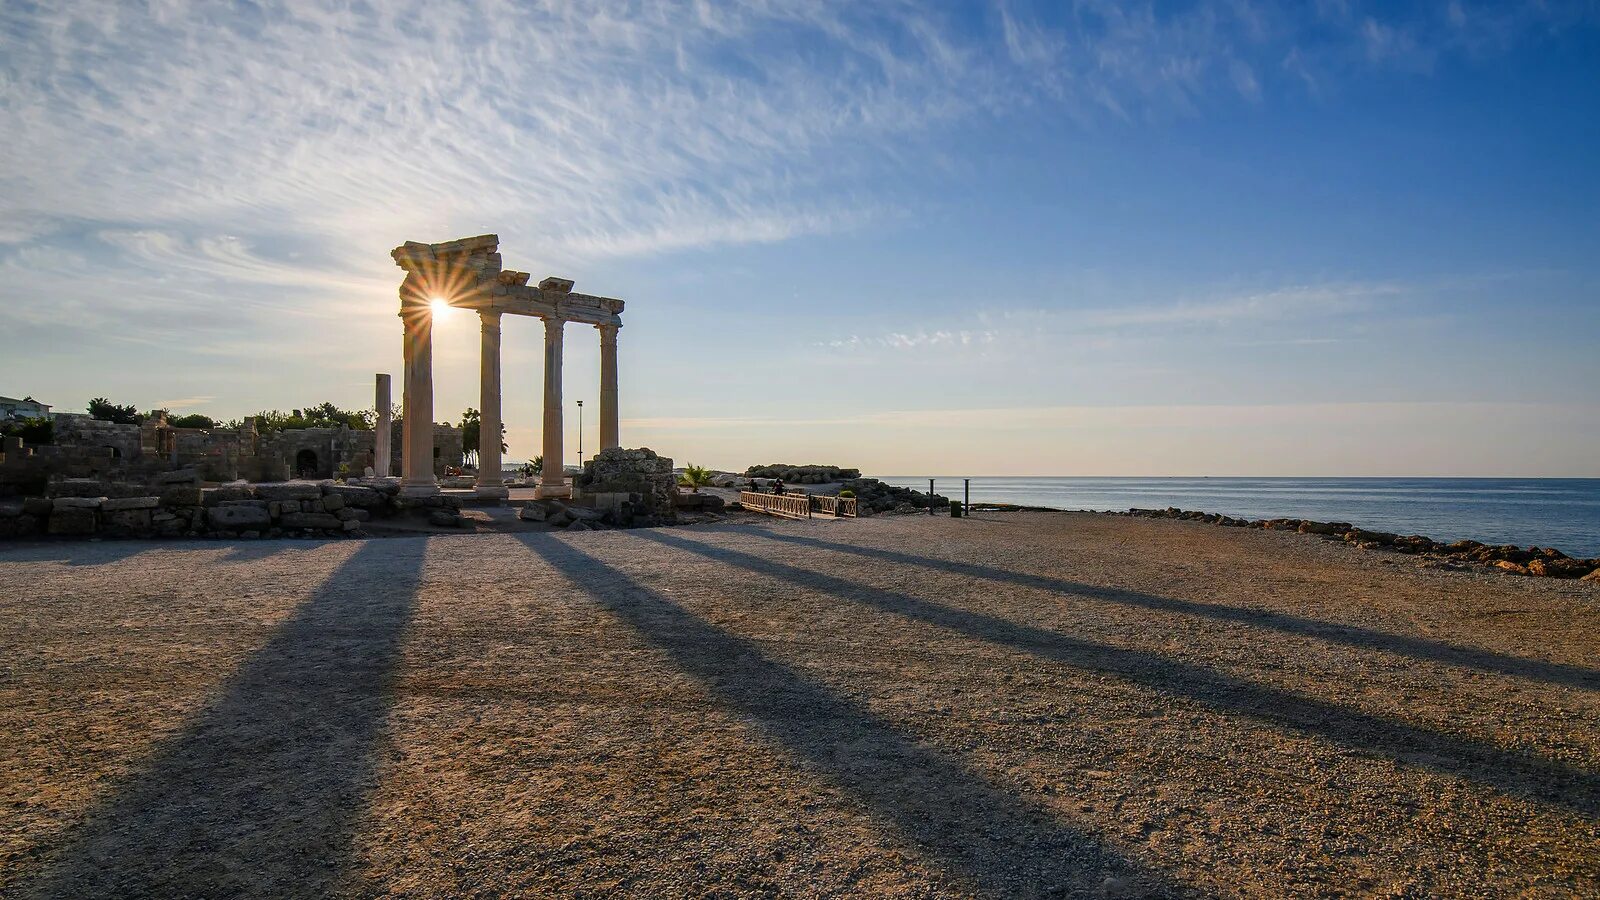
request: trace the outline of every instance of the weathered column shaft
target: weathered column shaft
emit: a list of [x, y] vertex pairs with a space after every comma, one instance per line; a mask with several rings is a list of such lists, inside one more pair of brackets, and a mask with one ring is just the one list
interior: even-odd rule
[[501, 316], [499, 312], [481, 311], [480, 410], [480, 424], [476, 491], [480, 496], [505, 497], [510, 494], [504, 483], [500, 442], [502, 419], [501, 386]]
[[404, 422], [405, 458], [401, 493], [411, 496], [430, 495], [439, 492], [434, 470], [433, 397], [431, 336], [432, 316], [425, 302], [407, 310], [401, 315], [408, 331], [410, 355], [406, 395], [406, 409]]
[[403, 336], [403, 358], [401, 414], [402, 418], [401, 427], [400, 468], [397, 474], [403, 477], [408, 470], [411, 453], [411, 430], [414, 419], [411, 413], [411, 386], [413, 379], [413, 354], [411, 330], [402, 316]]
[[618, 398], [618, 375], [617, 336], [620, 325], [599, 325], [598, 329], [601, 337], [600, 354], [601, 369], [600, 382], [600, 449], [602, 450], [620, 446]]
[[378, 477], [388, 477], [391, 473], [392, 443], [392, 399], [390, 374], [379, 374], [375, 378], [375, 413], [373, 463], [374, 474]]
[[563, 458], [563, 408], [562, 385], [563, 331], [565, 321], [558, 317], [545, 318], [543, 441], [543, 466], [536, 496], [565, 496], [569, 494], [565, 481]]

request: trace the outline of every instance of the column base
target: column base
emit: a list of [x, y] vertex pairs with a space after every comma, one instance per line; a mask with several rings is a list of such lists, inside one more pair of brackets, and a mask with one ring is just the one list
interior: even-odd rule
[[509, 490], [504, 484], [496, 485], [479, 482], [474, 487], [475, 494], [478, 498], [489, 499], [505, 499], [509, 497]]
[[563, 499], [571, 497], [571, 486], [565, 483], [552, 485], [540, 484], [535, 488], [535, 499], [559, 498]]
[[402, 481], [399, 494], [403, 497], [428, 497], [440, 495], [440, 488], [436, 480], [431, 480], [426, 482], [414, 482]]

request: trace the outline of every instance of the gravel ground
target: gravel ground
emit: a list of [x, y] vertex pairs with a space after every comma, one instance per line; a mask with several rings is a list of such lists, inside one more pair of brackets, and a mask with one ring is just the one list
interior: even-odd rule
[[0, 548], [0, 896], [445, 895], [1143, 895], [1596, 896], [1600, 885], [1600, 591], [1587, 584], [1422, 568], [1413, 560], [1290, 534], [1088, 514], [999, 512], [966, 519], [889, 517], [578, 534], [485, 534], [336, 542], [60, 543]]

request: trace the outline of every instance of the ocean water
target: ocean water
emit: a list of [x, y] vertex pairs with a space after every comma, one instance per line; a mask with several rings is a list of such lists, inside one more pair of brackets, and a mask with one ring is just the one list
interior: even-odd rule
[[[1349, 522], [1361, 527], [1405, 534], [1421, 534], [1440, 540], [1472, 539], [1492, 543], [1552, 546], [1574, 556], [1600, 556], [1600, 479], [1446, 478], [1122, 478], [1100, 477], [971, 477], [972, 502], [1001, 502], [1075, 510], [1117, 510], [1176, 507], [1250, 518], [1287, 517]], [[935, 476], [936, 491], [944, 496], [961, 497], [962, 479], [958, 476]], [[875, 476], [888, 483], [926, 491], [928, 476]]]

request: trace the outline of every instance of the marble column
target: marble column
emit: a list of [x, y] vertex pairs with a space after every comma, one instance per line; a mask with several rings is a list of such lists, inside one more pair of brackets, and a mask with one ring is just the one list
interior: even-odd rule
[[558, 317], [545, 318], [543, 442], [543, 468], [535, 497], [570, 497], [570, 490], [565, 480], [563, 461], [563, 415], [562, 378], [563, 334], [565, 320]]
[[402, 496], [431, 496], [440, 492], [434, 470], [433, 397], [431, 336], [432, 314], [426, 302], [404, 309], [402, 316], [408, 336], [407, 382], [405, 386], [405, 415], [403, 424], [404, 452], [401, 492]]
[[600, 353], [601, 368], [600, 383], [600, 419], [599, 430], [601, 450], [620, 446], [619, 429], [617, 341], [619, 325], [598, 325], [601, 338]]
[[373, 464], [374, 474], [381, 478], [388, 478], [391, 472], [392, 444], [392, 408], [391, 375], [379, 373], [375, 377], [375, 414]]
[[401, 440], [399, 470], [390, 474], [403, 476], [408, 469], [410, 457], [411, 424], [413, 420], [411, 413], [411, 393], [410, 388], [413, 378], [413, 358], [411, 329], [405, 326], [404, 312], [402, 312], [403, 338], [403, 367], [401, 393], [402, 397], [401, 404]]
[[502, 421], [501, 384], [501, 312], [480, 311], [481, 332], [480, 369], [480, 427], [476, 492], [479, 497], [505, 498], [510, 495], [503, 478], [500, 436]]

